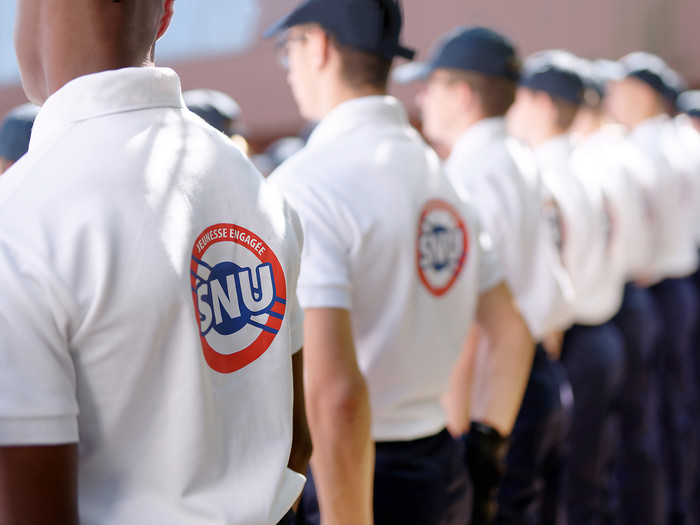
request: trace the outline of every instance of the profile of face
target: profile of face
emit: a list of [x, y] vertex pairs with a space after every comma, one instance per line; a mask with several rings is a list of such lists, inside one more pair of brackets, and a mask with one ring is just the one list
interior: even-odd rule
[[290, 86], [293, 97], [303, 118], [310, 121], [318, 121], [324, 116], [319, 114], [318, 101], [317, 77], [316, 73], [319, 63], [319, 47], [327, 39], [321, 28], [313, 27], [296, 26], [289, 29], [278, 45], [278, 51], [284, 64], [288, 68], [287, 81]]
[[459, 85], [448, 71], [438, 69], [433, 71], [425, 82], [420, 88], [416, 96], [416, 102], [421, 112], [422, 128], [423, 133], [427, 139], [437, 144], [443, 144], [449, 141], [455, 127], [459, 110]]
[[536, 92], [526, 87], [521, 86], [517, 88], [514, 102], [506, 114], [506, 120], [508, 131], [511, 135], [528, 143], [532, 143], [532, 137], [535, 127], [542, 119], [543, 115], [540, 114], [540, 106], [538, 97]]
[[614, 81], [609, 83], [607, 92], [604, 102], [606, 110], [615, 121], [629, 128], [633, 128], [642, 120], [651, 114], [656, 103], [656, 95], [652, 88], [640, 80], [632, 77]]

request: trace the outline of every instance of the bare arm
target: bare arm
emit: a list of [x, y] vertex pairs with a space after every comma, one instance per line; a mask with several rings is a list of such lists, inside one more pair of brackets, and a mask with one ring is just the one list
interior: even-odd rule
[[447, 427], [449, 431], [456, 438], [468, 430], [471, 419], [470, 409], [471, 393], [476, 357], [480, 341], [479, 326], [473, 324], [463, 345], [458, 359], [452, 371], [449, 389], [442, 400], [448, 418]]
[[305, 382], [307, 398], [306, 407], [314, 448], [311, 463], [318, 496], [322, 524], [327, 525], [347, 524], [360, 525], [372, 523], [372, 501], [374, 458], [374, 448], [370, 434], [370, 413], [367, 386], [357, 364], [351, 330], [350, 316], [348, 310], [325, 308], [313, 308], [305, 310]]
[[482, 422], [494, 428], [503, 436], [510, 435], [521, 404], [534, 357], [534, 344], [528, 328], [518, 310], [506, 285], [502, 283], [480, 296], [477, 311], [477, 318], [483, 343], [478, 353], [475, 368], [471, 405], [471, 420]]
[[303, 379], [303, 349], [292, 356], [293, 384], [294, 391], [293, 408], [293, 432], [292, 443], [288, 467], [296, 472], [306, 475], [308, 465], [312, 450], [312, 444], [306, 417], [305, 402]]
[[77, 484], [77, 468], [78, 448], [76, 444], [53, 446], [30, 446], [0, 447], [0, 525], [78, 525]]

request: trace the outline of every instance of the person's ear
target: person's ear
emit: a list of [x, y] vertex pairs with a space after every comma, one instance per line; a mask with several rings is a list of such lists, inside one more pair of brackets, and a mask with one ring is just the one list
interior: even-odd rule
[[156, 36], [156, 40], [160, 39], [166, 32], [170, 25], [174, 11], [174, 0], [165, 0], [163, 14], [159, 23], [158, 31]]
[[319, 70], [323, 68], [328, 63], [331, 50], [331, 45], [327, 34], [322, 29], [314, 29], [308, 32], [308, 49], [309, 62], [314, 69]]

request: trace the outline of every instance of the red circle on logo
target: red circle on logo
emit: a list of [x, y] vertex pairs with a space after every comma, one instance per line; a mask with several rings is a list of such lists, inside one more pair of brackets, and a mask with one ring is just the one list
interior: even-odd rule
[[[418, 222], [417, 265], [419, 276], [426, 289], [435, 296], [440, 296], [446, 293], [452, 286], [460, 274], [466, 260], [468, 252], [468, 234], [462, 218], [455, 208], [448, 202], [438, 199], [434, 199], [427, 202], [424, 206]], [[432, 254], [424, 241], [427, 236], [437, 236], [438, 232], [446, 234], [451, 238], [452, 249], [442, 250], [439, 263], [443, 266], [437, 271], [432, 272], [424, 267], [426, 264], [424, 259], [437, 257], [436, 253]], [[435, 267], [440, 266], [435, 262]]]
[[[283, 270], [276, 256], [266, 243], [251, 231], [237, 225], [221, 223], [209, 227], [199, 235], [193, 246], [191, 265], [191, 285], [196, 318], [200, 327], [200, 338], [205, 359], [208, 365], [217, 372], [226, 374], [234, 372], [250, 364], [261, 356], [270, 346], [282, 324], [286, 308], [286, 282]], [[276, 295], [272, 312], [257, 338], [245, 348], [224, 354], [212, 348], [201, 330], [201, 316], [197, 298], [198, 270], [202, 264], [202, 258], [209, 248], [220, 242], [231, 242], [245, 248], [257, 258], [261, 264], [270, 263]], [[219, 263], [236, 261], [216, 261]]]

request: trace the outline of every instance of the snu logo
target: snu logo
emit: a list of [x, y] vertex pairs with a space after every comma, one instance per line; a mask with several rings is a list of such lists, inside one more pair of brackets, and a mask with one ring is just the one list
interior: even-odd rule
[[417, 247], [417, 263], [420, 279], [430, 293], [436, 296], [441, 296], [449, 290], [458, 277], [464, 265], [468, 252], [468, 233], [461, 217], [452, 205], [442, 200], [435, 199], [427, 202], [422, 209], [418, 224]]
[[286, 307], [286, 281], [281, 265], [273, 252], [258, 236], [246, 229], [232, 224], [216, 224], [207, 229], [195, 240], [191, 262], [191, 285], [196, 316], [200, 327], [200, 338], [205, 359], [212, 369], [221, 373], [232, 373], [248, 365], [260, 357], [269, 347], [281, 327]]

